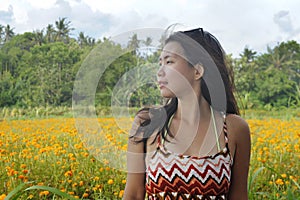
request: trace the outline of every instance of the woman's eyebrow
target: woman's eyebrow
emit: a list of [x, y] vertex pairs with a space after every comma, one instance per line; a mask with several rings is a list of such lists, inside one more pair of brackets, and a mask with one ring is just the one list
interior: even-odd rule
[[163, 59], [160, 55], [159, 60], [159, 61], [168, 59], [168, 58], [173, 56], [170, 55], [165, 55], [164, 57], [163, 55]]

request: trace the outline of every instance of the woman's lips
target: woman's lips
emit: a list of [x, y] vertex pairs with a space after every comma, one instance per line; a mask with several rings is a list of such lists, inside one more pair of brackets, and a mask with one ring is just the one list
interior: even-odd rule
[[166, 86], [168, 83], [167, 81], [158, 81], [158, 84], [160, 89]]

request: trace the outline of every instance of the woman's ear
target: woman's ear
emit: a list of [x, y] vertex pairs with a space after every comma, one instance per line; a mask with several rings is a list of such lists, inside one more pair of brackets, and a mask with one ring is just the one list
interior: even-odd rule
[[198, 63], [199, 64], [194, 65], [195, 71], [195, 80], [198, 80], [202, 78], [204, 73], [204, 69], [203, 65]]

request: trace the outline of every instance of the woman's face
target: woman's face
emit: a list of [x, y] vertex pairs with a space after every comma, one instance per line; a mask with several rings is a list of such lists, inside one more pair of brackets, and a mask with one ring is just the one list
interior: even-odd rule
[[186, 59], [184, 59], [184, 51], [181, 45], [177, 42], [171, 41], [165, 45], [160, 56], [159, 62], [160, 66], [159, 70], [157, 72], [157, 79], [160, 90], [162, 96], [166, 98], [179, 97], [186, 94], [187, 92], [191, 92], [192, 87], [194, 80], [195, 69], [189, 65]]

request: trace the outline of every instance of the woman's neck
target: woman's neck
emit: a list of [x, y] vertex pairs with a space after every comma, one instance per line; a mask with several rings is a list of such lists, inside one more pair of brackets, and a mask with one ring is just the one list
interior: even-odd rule
[[198, 98], [197, 99], [195, 95], [191, 96], [186, 96], [183, 98], [178, 98], [178, 107], [174, 117], [181, 120], [183, 122], [190, 124], [194, 124], [198, 123], [202, 121], [210, 120], [211, 114], [210, 106], [207, 101], [206, 101], [202, 95]]

